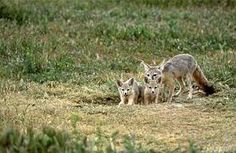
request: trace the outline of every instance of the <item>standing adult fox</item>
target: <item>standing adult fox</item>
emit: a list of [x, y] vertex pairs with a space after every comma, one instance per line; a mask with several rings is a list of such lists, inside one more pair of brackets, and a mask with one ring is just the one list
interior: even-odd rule
[[163, 61], [160, 65], [156, 66], [151, 66], [147, 64], [142, 61], [142, 63], [144, 66], [145, 71], [145, 75], [148, 79], [153, 80], [158, 80], [161, 84], [161, 82], [169, 88], [168, 102], [171, 102], [172, 100], [173, 95], [175, 87], [175, 81], [176, 79], [179, 84], [180, 88], [176, 95], [177, 96], [183, 93], [184, 86], [185, 88], [183, 79], [187, 79], [188, 84], [189, 88], [189, 93], [187, 99], [191, 99], [193, 90], [192, 85], [192, 79], [196, 82], [199, 87], [199, 88], [203, 90], [207, 96], [212, 94], [216, 92], [214, 88], [209, 82], [203, 73], [201, 69], [192, 55], [188, 54], [179, 54], [168, 60], [167, 62]]

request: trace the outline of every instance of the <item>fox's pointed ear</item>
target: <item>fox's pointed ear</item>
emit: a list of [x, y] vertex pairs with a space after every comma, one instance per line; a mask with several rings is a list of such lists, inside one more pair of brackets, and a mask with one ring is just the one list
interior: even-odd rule
[[146, 84], [149, 83], [149, 79], [146, 77], [144, 77], [144, 81]]
[[116, 81], [118, 82], [116, 82], [118, 87], [121, 87], [123, 84], [123, 82], [119, 80]]
[[162, 79], [160, 76], [156, 81], [158, 84], [161, 83]]
[[143, 60], [140, 64], [141, 65], [143, 65], [146, 72], [147, 71], [150, 69], [150, 65], [146, 64]]
[[165, 59], [161, 62], [162, 63], [157, 66], [159, 68], [157, 69], [163, 70], [165, 63]]
[[134, 78], [132, 78], [128, 81], [128, 85], [131, 86], [132, 86], [134, 82]]

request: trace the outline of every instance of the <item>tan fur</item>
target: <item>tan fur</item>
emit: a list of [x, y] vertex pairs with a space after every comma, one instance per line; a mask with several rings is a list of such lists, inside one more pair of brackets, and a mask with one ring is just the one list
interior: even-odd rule
[[125, 104], [131, 105], [136, 104], [139, 102], [142, 102], [143, 94], [142, 95], [143, 91], [141, 90], [143, 90], [142, 86], [135, 80], [133, 79], [135, 78], [130, 78], [130, 79], [124, 82], [119, 80], [117, 80], [117, 85], [119, 92], [120, 96], [120, 100], [121, 100], [119, 104], [119, 106]]
[[163, 60], [161, 64], [153, 66], [154, 65], [150, 65], [146, 64], [143, 60], [141, 63], [142, 66], [143, 64], [145, 72], [145, 77], [146, 77], [150, 80], [156, 80], [156, 78], [157, 78], [161, 75], [161, 71], [163, 67], [164, 63], [165, 65], [165, 60]]
[[147, 80], [149, 79], [145, 77], [144, 82], [145, 80], [144, 91], [144, 104], [146, 105], [150, 103], [158, 103], [158, 99], [161, 86], [162, 83], [161, 83], [156, 80]]
[[[183, 93], [183, 90], [185, 86], [184, 84], [185, 84], [183, 80], [186, 79], [189, 87], [189, 93], [187, 99], [191, 99], [193, 90], [192, 87], [192, 81], [195, 80], [201, 89], [203, 89], [207, 95], [211, 94], [215, 92], [213, 87], [210, 85], [196, 61], [191, 55], [187, 54], [180, 54], [175, 56], [160, 66], [155, 66], [156, 68], [146, 66], [145, 71], [145, 76], [149, 75], [148, 78], [152, 80], [156, 80], [161, 79], [164, 86], [165, 84], [169, 89], [168, 102], [171, 102], [173, 97], [175, 86], [175, 79], [179, 84], [180, 88], [176, 95], [177, 96]], [[158, 74], [157, 73], [159, 74], [154, 76], [154, 74]], [[159, 68], [156, 67], [161, 67]]]
[[208, 84], [208, 80], [207, 79], [203, 73], [199, 66], [198, 66], [194, 72], [193, 75], [193, 77], [200, 88], [203, 89], [205, 85], [206, 86]]

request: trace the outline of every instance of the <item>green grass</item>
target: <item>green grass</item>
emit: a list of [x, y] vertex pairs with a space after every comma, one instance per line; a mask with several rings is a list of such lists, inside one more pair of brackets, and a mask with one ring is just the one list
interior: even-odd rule
[[[137, 152], [142, 153], [154, 153], [156, 150], [144, 148], [141, 144], [136, 142], [135, 135], [130, 134], [122, 137], [122, 140], [118, 140], [119, 134], [120, 133], [116, 132], [111, 135], [107, 135], [103, 133], [99, 128], [96, 133], [96, 134], [92, 139], [82, 134], [78, 131], [74, 130], [73, 135], [68, 133], [64, 131], [57, 131], [51, 128], [46, 127], [40, 132], [36, 132], [29, 127], [26, 132], [21, 132], [17, 130], [11, 128], [7, 129], [1, 133], [0, 138], [0, 152], [23, 153], [41, 152], [44, 153], [48, 152], [53, 153], [63, 152], [66, 153], [74, 153], [78, 152], [85, 153], [89, 152], [90, 153], [104, 153], [102, 152], [111, 153], [116, 153], [120, 152], [135, 153]], [[200, 151], [194, 143], [195, 142], [189, 141], [189, 152], [193, 153], [200, 152]], [[177, 148], [174, 152], [179, 151]]]
[[[161, 9], [152, 6], [142, 5], [142, 1], [133, 3], [106, 1], [99, 1], [95, 3], [91, 1], [62, 1], [59, 3], [47, 1], [36, 1], [29, 3], [25, 1], [4, 1], [1, 5], [1, 37], [0, 44], [2, 76], [16, 78], [18, 79], [23, 78], [39, 82], [54, 81], [64, 81], [73, 80], [79, 76], [86, 77], [81, 81], [86, 83], [91, 74], [98, 76], [112, 69], [113, 73], [128, 72], [132, 72], [136, 73], [139, 61], [136, 59], [142, 59], [150, 61], [153, 59], [160, 61], [163, 56], [167, 58], [181, 52], [190, 53], [198, 57], [211, 56], [205, 54], [212, 53], [220, 55], [213, 60], [222, 61], [222, 55], [224, 58], [221, 65], [225, 67], [226, 72], [222, 73], [217, 70], [218, 65], [211, 67], [217, 75], [221, 82], [226, 80], [225, 75], [229, 75], [235, 78], [235, 69], [226, 62], [230, 61], [235, 64], [234, 60], [235, 55], [234, 51], [236, 42], [234, 37], [235, 13], [234, 9], [224, 8], [220, 8], [208, 9], [204, 7], [171, 8]], [[228, 85], [234, 85], [234, 79], [230, 79]], [[100, 62], [96, 57], [96, 54], [103, 57]], [[227, 56], [230, 51], [233, 52], [231, 56]], [[78, 79], [77, 83], [81, 83]]]
[[[75, 123], [75, 127], [80, 128], [82, 134], [94, 135], [98, 127], [103, 126], [99, 123], [108, 122], [124, 130], [126, 134], [130, 131], [122, 127], [123, 121], [127, 122], [129, 128], [135, 131], [146, 124], [151, 124], [147, 128], [149, 132], [145, 135], [146, 130], [137, 131], [137, 142], [141, 142], [148, 149], [135, 151], [131, 148], [131, 152], [148, 152], [152, 148], [162, 151], [172, 151], [178, 148], [180, 153], [186, 151], [186, 143], [190, 150], [214, 151], [212, 140], [216, 140], [216, 145], [220, 148], [223, 144], [213, 131], [202, 135], [203, 127], [197, 127], [197, 136], [193, 136], [193, 140], [197, 145], [193, 144], [186, 137], [191, 139], [192, 135], [185, 134], [180, 137], [174, 133], [176, 139], [174, 139], [165, 132], [164, 127], [172, 133], [169, 120], [162, 124], [162, 120], [159, 121], [160, 131], [156, 130], [152, 124], [156, 122], [145, 107], [132, 109], [117, 110], [115, 105], [119, 102], [119, 98], [115, 83], [115, 79], [134, 77], [141, 81], [143, 80], [143, 69], [140, 65], [140, 60], [150, 63], [154, 61], [158, 63], [180, 53], [188, 53], [193, 55], [209, 80], [214, 83], [218, 93], [210, 97], [197, 96], [191, 101], [186, 101], [183, 96], [173, 101], [195, 111], [200, 111], [195, 114], [202, 117], [206, 110], [211, 117], [217, 120], [222, 132], [235, 137], [235, 128], [231, 128], [228, 122], [235, 123], [235, 117], [230, 117], [235, 113], [236, 107], [235, 102], [236, 60], [236, 15], [236, 0], [219, 1], [209, 0], [133, 0], [129, 1], [121, 0], [31, 0], [0, 0], [0, 89], [1, 97], [0, 120], [4, 123], [0, 126], [1, 130], [13, 125], [9, 133], [20, 135], [16, 140], [11, 140], [14, 145], [20, 145], [19, 139], [31, 139], [30, 135], [41, 142], [40, 137], [46, 133], [42, 129], [49, 124], [52, 128], [65, 129], [60, 126], [61, 122], [69, 126], [65, 128], [68, 133], [64, 141], [68, 141], [72, 149], [79, 147], [84, 147], [83, 136], [76, 142], [68, 139], [75, 137], [69, 133], [73, 131], [73, 125], [69, 125], [66, 121], [71, 119], [71, 113], [79, 114], [86, 117], [82, 119], [86, 128]], [[133, 117], [140, 113], [147, 114], [147, 121], [142, 120], [139, 125], [134, 122], [140, 118]], [[206, 129], [210, 129], [216, 124], [210, 121], [209, 126], [207, 121], [196, 121], [200, 124], [206, 124]], [[233, 151], [236, 145], [232, 138], [226, 151]], [[122, 148], [127, 150], [133, 142], [125, 139]], [[177, 108], [172, 111], [177, 111], [180, 119], [172, 118], [180, 122], [186, 121]], [[114, 128], [109, 126], [105, 129], [104, 134], [111, 135]], [[159, 106], [165, 114], [169, 108], [164, 104]], [[117, 124], [113, 118], [107, 118], [107, 114], [112, 116], [122, 123]], [[33, 136], [26, 131], [30, 127], [34, 129]], [[77, 108], [71, 112], [67, 105], [72, 105]], [[46, 116], [47, 120], [37, 126], [38, 122]], [[108, 141], [103, 144], [103, 149], [109, 146]], [[147, 143], [155, 138], [155, 145]], [[131, 121], [126, 120], [126, 115], [131, 115]], [[194, 128], [194, 119], [189, 122]], [[66, 117], [60, 115], [60, 111], [64, 112]], [[53, 139], [53, 145], [60, 145]], [[125, 135], [122, 130], [120, 138]], [[51, 152], [45, 149], [40, 152]], [[28, 148], [33, 146], [26, 146], [23, 150]], [[162, 138], [164, 132], [167, 136]], [[149, 111], [155, 114], [155, 110]], [[162, 115], [158, 111], [156, 115]], [[154, 129], [155, 135], [151, 135]], [[223, 113], [221, 118], [219, 113]], [[66, 153], [66, 148], [62, 148]], [[3, 135], [7, 133], [2, 131]], [[207, 146], [202, 141], [206, 142]]]
[[2, 131], [2, 135], [0, 137], [0, 152], [25, 153], [39, 152], [46, 153], [46, 152], [55, 153], [61, 152], [68, 153], [72, 153], [79, 152], [84, 153], [88, 152], [93, 153], [105, 152], [109, 153], [124, 152], [140, 152], [144, 153], [153, 152], [152, 150], [149, 150], [142, 147], [141, 144], [137, 144], [134, 137], [128, 135], [122, 139], [123, 145], [118, 148], [114, 144], [118, 143], [117, 138], [118, 133], [114, 133], [110, 136], [103, 134], [99, 129], [96, 135], [93, 139], [81, 134], [77, 131], [73, 131], [73, 135], [69, 135], [66, 131], [56, 131], [51, 128], [45, 128], [40, 132], [36, 132], [30, 128], [25, 132], [23, 133], [11, 128], [4, 131]]

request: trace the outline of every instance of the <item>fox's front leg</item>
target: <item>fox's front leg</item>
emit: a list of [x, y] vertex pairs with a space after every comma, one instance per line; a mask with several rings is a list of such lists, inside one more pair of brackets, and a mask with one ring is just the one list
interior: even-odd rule
[[172, 81], [171, 79], [168, 83], [169, 93], [167, 102], [169, 102], [169, 104], [172, 100], [175, 87], [173, 79]]
[[121, 100], [119, 104], [117, 105], [120, 106], [125, 104], [125, 99], [122, 97], [120, 97]]
[[144, 96], [144, 105], [148, 105], [149, 103], [149, 96], [145, 95]]
[[163, 82], [160, 82], [159, 89], [158, 88], [157, 93], [155, 99], [155, 103], [158, 103], [160, 92], [160, 91], [164, 89], [164, 85]]
[[158, 103], [159, 93], [160, 93], [160, 89], [158, 89], [155, 99], [155, 103]]
[[130, 96], [128, 100], [128, 105], [133, 105], [135, 102], [135, 97], [134, 96]]

